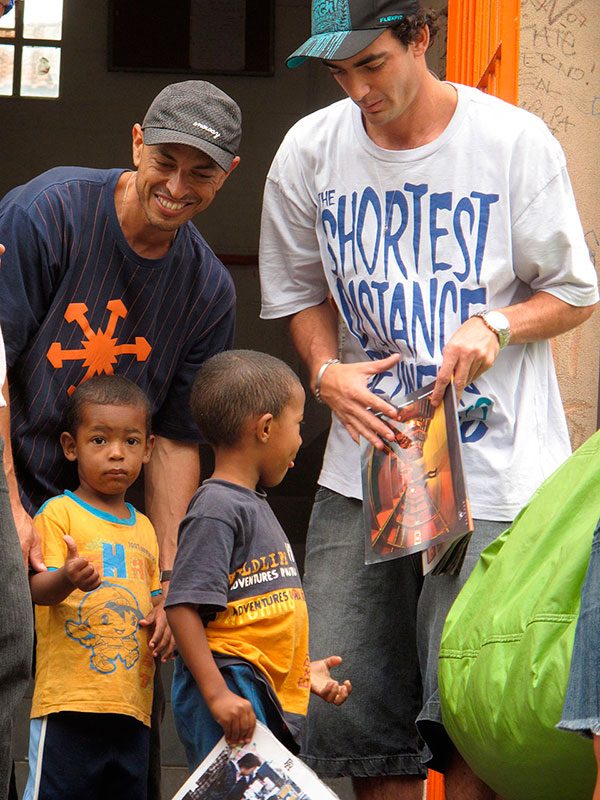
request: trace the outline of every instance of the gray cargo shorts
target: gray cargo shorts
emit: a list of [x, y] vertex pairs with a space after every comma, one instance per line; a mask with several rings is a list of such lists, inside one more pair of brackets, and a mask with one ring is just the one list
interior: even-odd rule
[[[354, 692], [344, 705], [336, 708], [311, 695], [303, 752], [303, 759], [322, 777], [370, 777], [390, 775], [426, 776], [427, 766], [440, 766], [437, 749], [446, 750], [448, 742], [443, 729], [437, 694], [437, 661], [443, 625], [449, 609], [484, 548], [509, 526], [509, 522], [475, 521], [475, 531], [459, 576], [422, 577], [421, 553], [369, 566], [364, 565], [364, 526], [361, 502], [320, 486], [316, 495], [307, 538], [304, 586], [309, 615], [311, 660], [339, 654], [344, 662], [333, 673], [339, 679], [350, 678]], [[430, 743], [436, 758], [431, 762]], [[414, 722], [419, 718], [419, 731]]]

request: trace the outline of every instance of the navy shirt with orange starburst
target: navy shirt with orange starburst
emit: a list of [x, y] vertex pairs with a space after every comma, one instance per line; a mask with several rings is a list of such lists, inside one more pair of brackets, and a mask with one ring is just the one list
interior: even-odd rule
[[156, 434], [180, 441], [201, 440], [190, 414], [189, 394], [196, 371], [209, 356], [232, 346], [236, 298], [231, 277], [191, 222], [181, 227], [168, 253], [160, 259], [144, 259], [130, 247], [118, 223], [113, 192], [123, 169], [103, 170], [63, 167], [48, 171], [8, 193], [0, 204], [0, 240], [6, 248], [0, 264], [0, 322], [5, 339], [11, 406], [11, 436], [16, 469], [25, 508], [33, 514], [46, 499], [72, 487], [76, 479], [62, 453], [59, 441], [65, 403], [73, 389], [92, 374], [113, 371], [127, 376], [147, 392], [153, 407], [153, 427]]

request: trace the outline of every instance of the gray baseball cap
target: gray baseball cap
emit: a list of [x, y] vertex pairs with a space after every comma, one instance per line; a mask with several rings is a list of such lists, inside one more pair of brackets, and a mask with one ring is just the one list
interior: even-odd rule
[[331, 60], [342, 60], [352, 57], [367, 47], [388, 28], [400, 21], [405, 16], [416, 14], [421, 10], [419, 0], [312, 0], [312, 12], [311, 37], [307, 40], [286, 59], [287, 67], [293, 68], [300, 65], [309, 57]]
[[185, 81], [169, 85], [162, 90], [152, 102], [143, 120], [144, 143], [149, 145], [170, 144], [184, 144], [198, 149], [210, 156], [225, 171], [229, 170], [236, 154], [241, 140], [241, 112], [239, 106], [225, 93], [209, 82], [203, 81]]

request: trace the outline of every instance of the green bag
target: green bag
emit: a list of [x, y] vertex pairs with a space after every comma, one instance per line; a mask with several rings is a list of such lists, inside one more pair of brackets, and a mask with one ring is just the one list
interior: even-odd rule
[[592, 741], [553, 727], [560, 720], [568, 678], [582, 587], [589, 560], [593, 534], [600, 515], [600, 431], [577, 450], [542, 486], [518, 515], [511, 527], [486, 549], [452, 607], [445, 624], [439, 660], [439, 688], [444, 724], [456, 747], [476, 774], [506, 800], [581, 800], [592, 796], [596, 772]]

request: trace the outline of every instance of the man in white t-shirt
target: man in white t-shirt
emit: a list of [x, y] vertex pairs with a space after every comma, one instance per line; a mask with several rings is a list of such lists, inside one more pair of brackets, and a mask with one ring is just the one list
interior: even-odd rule
[[[570, 445], [548, 339], [585, 321], [598, 300], [596, 275], [589, 258], [561, 148], [538, 117], [470, 88], [441, 82], [427, 69], [425, 56], [436, 14], [422, 10], [417, 0], [313, 0], [313, 36], [287, 59], [291, 68], [309, 57], [319, 58], [349, 97], [301, 120], [287, 134], [273, 162], [265, 187], [260, 254], [264, 318], [289, 317], [294, 343], [308, 367], [314, 393], [335, 412], [308, 533], [305, 584], [311, 622], [311, 653], [332, 648], [343, 656], [355, 688], [353, 700], [334, 721], [311, 708], [304, 756], [324, 777], [351, 775], [358, 800], [421, 799], [425, 763], [446, 771], [449, 800], [495, 797], [455, 755], [441, 723], [437, 693], [437, 655], [445, 615], [483, 548], [505, 528], [538, 485], [569, 455]], [[464, 461], [475, 529], [460, 576], [422, 577], [419, 554], [365, 567], [358, 435], [381, 447], [377, 435], [392, 436], [373, 412], [395, 415], [383, 395], [398, 403], [409, 391], [436, 380], [432, 401], [437, 405], [451, 376], [460, 400], [459, 419]], [[338, 362], [338, 319], [352, 334]]]

